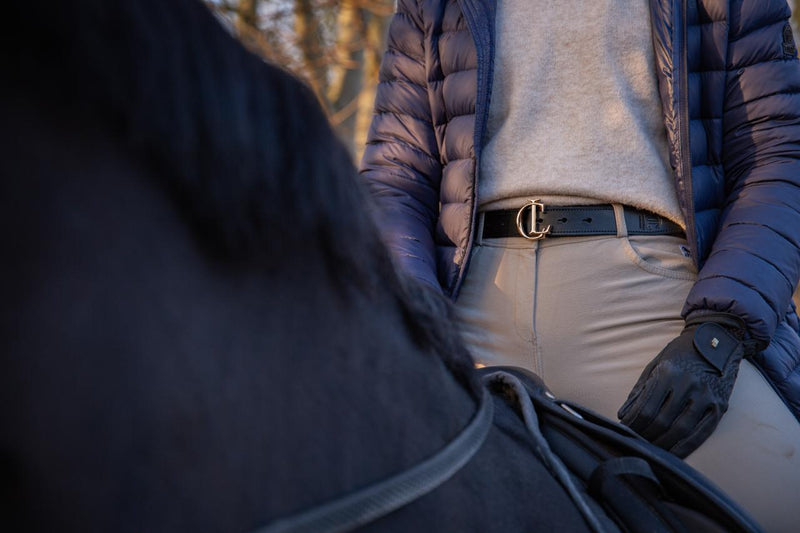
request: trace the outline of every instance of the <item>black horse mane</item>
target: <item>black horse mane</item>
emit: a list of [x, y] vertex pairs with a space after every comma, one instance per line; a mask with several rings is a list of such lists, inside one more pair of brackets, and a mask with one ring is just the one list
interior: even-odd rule
[[243, 49], [198, 0], [60, 0], [35, 3], [14, 2], [6, 9], [6, 20], [16, 27], [16, 35], [29, 35], [27, 43], [8, 43], [0, 52], [6, 87], [48, 101], [54, 110], [101, 121], [153, 165], [155, 176], [171, 195], [206, 251], [223, 260], [256, 262], [273, 275], [290, 266], [305, 246], [322, 250], [331, 283], [348, 293], [371, 294], [388, 289], [401, 307], [410, 333], [419, 346], [438, 352], [459, 380], [475, 393], [472, 363], [447, 317], [449, 303], [397, 275], [371, 219], [348, 152], [336, 138], [311, 90], [292, 76]]

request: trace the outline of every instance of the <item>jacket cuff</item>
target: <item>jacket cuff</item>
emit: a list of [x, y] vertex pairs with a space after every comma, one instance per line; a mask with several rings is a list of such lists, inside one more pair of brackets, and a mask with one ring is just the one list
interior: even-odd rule
[[768, 343], [754, 339], [749, 333], [746, 326], [746, 322], [740, 317], [733, 314], [707, 309], [696, 309], [688, 314], [685, 318], [686, 327], [712, 322], [723, 326], [740, 340], [745, 342], [747, 346], [757, 351], [761, 351], [767, 347]]

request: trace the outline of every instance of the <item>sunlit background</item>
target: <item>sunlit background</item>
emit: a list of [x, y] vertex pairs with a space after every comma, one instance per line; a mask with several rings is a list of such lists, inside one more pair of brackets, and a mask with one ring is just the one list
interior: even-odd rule
[[395, 0], [205, 0], [207, 4], [250, 49], [272, 62], [283, 66], [307, 81], [317, 94], [338, 134], [351, 150], [355, 159], [359, 159], [371, 118], [375, 87], [389, 21], [394, 10]]

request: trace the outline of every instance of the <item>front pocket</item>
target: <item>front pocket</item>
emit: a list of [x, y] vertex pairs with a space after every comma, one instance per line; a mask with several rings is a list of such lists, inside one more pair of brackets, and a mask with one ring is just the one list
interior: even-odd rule
[[686, 238], [670, 235], [635, 235], [622, 238], [625, 253], [635, 266], [652, 274], [667, 278], [694, 281], [697, 276], [696, 268], [693, 260], [684, 253], [689, 250]]

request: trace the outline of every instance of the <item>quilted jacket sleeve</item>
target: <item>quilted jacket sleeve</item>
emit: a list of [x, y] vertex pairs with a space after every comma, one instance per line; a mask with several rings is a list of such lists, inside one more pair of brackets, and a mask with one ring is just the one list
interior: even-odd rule
[[368, 136], [360, 171], [376, 205], [376, 220], [398, 266], [404, 271], [441, 290], [437, 280], [433, 231], [439, 208], [439, 186], [442, 170], [431, 116], [426, 77], [423, 25], [416, 0], [399, 0], [389, 29], [388, 44], [380, 70], [373, 120]]
[[731, 0], [726, 89], [723, 116], [723, 162], [726, 178], [726, 198], [719, 231], [711, 251], [687, 300], [684, 314], [701, 314], [709, 310], [733, 313], [743, 318], [752, 337], [766, 345], [789, 310], [792, 293], [800, 275], [800, 65], [788, 21], [790, 14], [786, 0]]

